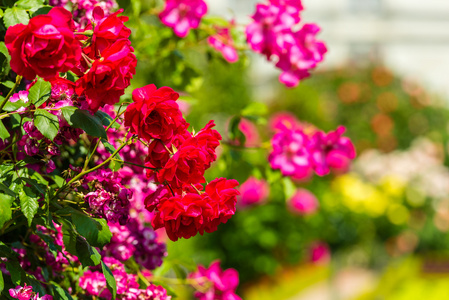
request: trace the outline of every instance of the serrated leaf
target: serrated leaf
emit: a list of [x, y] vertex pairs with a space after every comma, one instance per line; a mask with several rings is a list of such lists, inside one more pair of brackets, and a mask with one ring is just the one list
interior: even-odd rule
[[15, 84], [14, 82], [10, 81], [4, 81], [6, 82], [2, 82], [2, 86], [3, 85], [6, 87], [12, 89]]
[[4, 194], [0, 194], [0, 229], [4, 224], [11, 219], [12, 215], [11, 207], [12, 203], [14, 200], [14, 198], [8, 195]]
[[35, 113], [35, 115], [34, 124], [39, 131], [46, 137], [51, 140], [53, 140], [56, 136], [59, 130], [59, 124], [58, 117], [42, 109], [37, 109]]
[[92, 115], [86, 110], [81, 110], [74, 107], [67, 106], [61, 109], [63, 115], [66, 120], [72, 127], [79, 128], [83, 130], [88, 134], [95, 137], [99, 137], [107, 139], [106, 131], [98, 117]]
[[31, 224], [35, 214], [36, 214], [39, 206], [38, 201], [38, 196], [34, 193], [30, 187], [26, 186], [20, 191], [19, 196], [21, 209], [28, 221], [28, 226], [31, 226]]
[[112, 237], [112, 234], [107, 224], [106, 220], [102, 219], [95, 219], [73, 209], [72, 216], [72, 220], [79, 234], [86, 238], [90, 245], [97, 247], [102, 247], [108, 243]]
[[[30, 101], [25, 102], [25, 101], [20, 99], [14, 102], [8, 101], [5, 105], [3, 109], [5, 111], [9, 112], [16, 111], [20, 108], [24, 107], [28, 107], [31, 103]], [[13, 117], [16, 116], [14, 113]]]
[[4, 140], [10, 137], [10, 133], [9, 132], [6, 128], [1, 120], [0, 121], [0, 137], [3, 141]]
[[101, 262], [102, 270], [105, 277], [107, 283], [107, 287], [110, 292], [111, 292], [113, 300], [114, 299], [116, 299], [117, 287], [116, 281], [111, 271], [107, 265], [102, 261]]
[[[108, 126], [112, 123], [114, 119], [108, 114], [102, 111], [97, 111], [95, 114], [100, 120], [104, 126]], [[115, 121], [111, 127], [117, 129], [121, 128], [120, 127], [120, 124], [116, 122]]]
[[5, 24], [6, 28], [13, 26], [20, 23], [27, 25], [29, 21], [29, 17], [28, 14], [25, 9], [17, 7], [13, 7], [5, 10], [3, 19]]
[[37, 108], [47, 100], [51, 93], [51, 83], [47, 82], [40, 78], [38, 78], [38, 79], [34, 85], [30, 88], [28, 98]]

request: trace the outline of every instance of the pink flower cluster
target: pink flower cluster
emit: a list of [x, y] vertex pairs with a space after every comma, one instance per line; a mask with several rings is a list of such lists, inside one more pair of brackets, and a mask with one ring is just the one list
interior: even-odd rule
[[205, 183], [204, 173], [217, 158], [215, 151], [222, 136], [212, 128], [216, 125], [211, 121], [195, 135], [187, 131], [188, 124], [183, 117], [176, 102], [179, 95], [168, 87], [157, 88], [152, 84], [133, 91], [133, 103], [128, 106], [125, 115], [125, 126], [129, 128], [132, 134], [136, 134], [148, 144], [148, 154], [145, 165], [148, 169], [147, 176], [165, 186], [160, 186], [158, 190], [146, 198], [145, 203], [148, 210], [155, 213], [152, 223], [155, 229], [165, 227], [170, 239], [175, 240], [181, 237], [189, 238], [199, 233], [215, 231], [218, 224], [226, 222], [235, 212], [236, 198], [238, 191], [233, 189], [238, 185], [238, 181], [218, 178], [208, 184], [203, 192], [201, 183]]
[[[133, 274], [127, 274], [124, 265], [115, 259], [110, 257], [104, 258], [104, 262], [110, 269], [117, 283], [117, 299], [124, 300], [146, 299], [151, 300], [170, 300], [172, 296], [167, 296], [165, 290], [161, 287], [153, 285], [148, 286], [145, 290], [139, 289], [139, 284], [137, 281], [137, 276]], [[107, 282], [102, 272], [98, 271], [87, 270], [79, 279], [79, 285], [88, 295], [95, 296], [107, 299], [111, 299], [113, 297], [107, 287]]]
[[20, 300], [53, 300], [53, 297], [50, 295], [45, 295], [41, 297], [39, 297], [39, 293], [34, 293], [32, 289], [32, 286], [27, 286], [26, 284], [22, 287], [23, 286], [18, 286], [17, 285], [15, 289], [9, 289], [9, 293], [12, 298]]
[[113, 257], [122, 262], [124, 262], [130, 258], [133, 257], [138, 264], [148, 270], [152, 270], [158, 267], [162, 264], [162, 258], [167, 255], [166, 250], [166, 244], [157, 242], [157, 236], [153, 229], [148, 227], [144, 227], [137, 218], [131, 218], [126, 225], [122, 225], [111, 223], [110, 222], [109, 227], [113, 235], [110, 242], [104, 247], [106, 254]]
[[[238, 61], [239, 57], [234, 45], [234, 41], [233, 40], [230, 32], [230, 28], [225, 27], [221, 28], [217, 28], [217, 33], [207, 38], [208, 43], [215, 49], [220, 52], [221, 52], [225, 60], [231, 63]], [[231, 22], [231, 26], [234, 24]]]
[[220, 261], [216, 261], [211, 264], [209, 268], [206, 268], [202, 266], [198, 266], [198, 271], [189, 275], [189, 278], [196, 279], [199, 286], [208, 287], [207, 291], [198, 291], [194, 294], [197, 299], [204, 300], [240, 300], [241, 298], [234, 293], [239, 283], [239, 279], [238, 272], [234, 269], [227, 269], [223, 271], [220, 266]]
[[343, 136], [346, 127], [340, 126], [335, 130], [327, 133], [321, 131], [317, 131], [307, 134], [298, 124], [292, 128], [285, 127], [278, 131], [271, 140], [273, 149], [268, 159], [273, 169], [280, 169], [284, 176], [290, 176], [296, 179], [303, 179], [309, 177], [314, 170], [318, 176], [323, 176], [329, 174], [331, 169], [346, 170], [351, 160], [355, 158], [356, 154], [354, 146], [349, 138]]
[[202, 0], [166, 0], [164, 9], [159, 16], [162, 23], [169, 27], [173, 28], [176, 35], [182, 38], [186, 37], [190, 30], [198, 27], [200, 23], [201, 19], [207, 12], [207, 4]]
[[123, 225], [128, 221], [129, 217], [130, 200], [132, 197], [132, 190], [125, 188], [121, 183], [121, 179], [118, 173], [114, 172], [109, 169], [101, 169], [90, 173], [85, 176], [85, 179], [95, 190], [85, 195], [85, 199], [88, 203], [93, 214], [104, 218], [110, 222], [117, 222]]
[[254, 21], [246, 27], [247, 42], [254, 51], [265, 55], [268, 60], [276, 59], [276, 66], [282, 70], [279, 80], [289, 87], [297, 86], [300, 80], [309, 76], [311, 69], [315, 68], [317, 64], [323, 60], [323, 56], [327, 51], [326, 46], [315, 38], [320, 29], [316, 24], [304, 24], [300, 30], [296, 31], [294, 30], [300, 22], [300, 13], [303, 8], [300, 0], [270, 0], [265, 4], [257, 4], [255, 13], [251, 17]]
[[[54, 7], [47, 15], [39, 15], [32, 18], [28, 25], [18, 24], [8, 28], [5, 37], [5, 44], [11, 56], [11, 67], [13, 71], [29, 80], [33, 80], [37, 75], [48, 81], [55, 82], [56, 88], [65, 81], [58, 76], [60, 72], [72, 71], [80, 77], [73, 88], [66, 80], [67, 89], [74, 89], [77, 97], [81, 100], [87, 101], [89, 109], [94, 112], [104, 105], [117, 103], [134, 74], [137, 61], [129, 39], [130, 31], [124, 24], [129, 18], [117, 15], [122, 11], [106, 16], [101, 6], [92, 7], [92, 17], [86, 27], [76, 29], [72, 14], [62, 7]], [[79, 1], [79, 4], [84, 4], [90, 1]]]

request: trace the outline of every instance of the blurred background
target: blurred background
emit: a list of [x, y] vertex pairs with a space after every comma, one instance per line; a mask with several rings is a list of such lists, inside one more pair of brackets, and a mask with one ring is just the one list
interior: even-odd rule
[[[327, 44], [328, 52], [319, 68], [296, 88], [288, 90], [278, 82], [279, 71], [262, 57], [242, 50], [239, 62], [230, 65], [203, 41], [207, 35], [200, 30], [184, 39], [176, 38], [170, 29], [161, 25], [154, 11], [161, 7], [163, 1], [118, 1], [131, 18], [129, 25], [133, 31], [133, 43], [140, 63], [131, 90], [149, 83], [171, 86], [181, 92], [182, 107], [192, 128], [200, 129], [212, 118], [224, 139], [219, 159], [207, 174], [209, 180], [218, 177], [236, 178], [242, 184], [250, 180], [264, 181], [262, 200], [249, 204], [240, 199], [240, 208], [233, 218], [213, 233], [174, 243], [167, 241], [169, 256], [159, 272], [167, 272], [176, 265], [188, 266], [192, 261], [206, 265], [219, 258], [224, 268], [236, 268], [240, 274], [239, 294], [246, 300], [285, 299], [289, 300], [440, 299], [449, 297], [449, 162], [448, 158], [449, 112], [448, 108], [449, 84], [446, 73], [449, 66], [449, 4], [448, 0], [304, 0], [303, 21], [316, 23], [323, 29], [319, 37]], [[357, 156], [349, 170], [340, 170], [324, 177], [315, 176], [301, 181], [294, 181], [271, 169], [267, 161], [271, 145], [273, 119], [280, 116], [296, 118], [305, 124], [330, 132], [342, 124], [357, 149]], [[210, 20], [216, 15], [237, 21], [238, 25], [233, 34], [237, 44], [244, 45], [243, 30], [258, 1], [248, 0], [208, 0]], [[302, 210], [292, 208], [292, 201], [302, 202]], [[189, 290], [180, 299], [188, 299]]]

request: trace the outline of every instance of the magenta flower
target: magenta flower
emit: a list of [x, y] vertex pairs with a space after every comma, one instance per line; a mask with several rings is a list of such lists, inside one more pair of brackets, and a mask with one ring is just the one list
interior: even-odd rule
[[242, 300], [239, 296], [235, 294], [235, 290], [239, 283], [238, 272], [234, 269], [227, 269], [223, 271], [220, 267], [220, 261], [214, 261], [207, 270], [204, 266], [198, 266], [198, 271], [189, 275], [189, 277], [197, 280], [200, 286], [206, 286], [207, 282], [211, 282], [212, 284], [206, 292], [200, 291], [195, 292], [195, 297], [201, 300]]
[[268, 158], [270, 164], [273, 169], [280, 169], [284, 176], [291, 176], [296, 179], [302, 179], [310, 176], [312, 169], [308, 147], [309, 141], [308, 137], [300, 130], [291, 129], [293, 130], [284, 130], [275, 134], [271, 142], [272, 142], [273, 149]]
[[329, 262], [331, 257], [330, 249], [329, 249], [328, 245], [324, 242], [313, 242], [309, 247], [309, 255], [310, 261], [316, 264], [325, 264]]
[[288, 205], [293, 213], [297, 213], [301, 215], [305, 215], [312, 214], [318, 209], [319, 203], [315, 195], [308, 190], [300, 188], [296, 191], [292, 198], [288, 200]]
[[231, 37], [229, 28], [223, 28], [218, 30], [217, 34], [213, 35], [208, 38], [208, 43], [214, 48], [218, 51], [221, 52], [225, 60], [226, 60], [230, 63], [234, 63], [239, 59], [238, 54], [234, 46], [233, 38]]
[[255, 13], [250, 17], [255, 21], [246, 27], [247, 42], [255, 52], [264, 54], [269, 60], [273, 54], [274, 55], [279, 56], [285, 47], [287, 42], [292, 40], [291, 33], [291, 27], [300, 22], [299, 14], [290, 14], [286, 6], [271, 3], [269, 4], [257, 4]]
[[207, 4], [202, 0], [166, 0], [165, 7], [163, 11], [159, 15], [162, 23], [169, 27], [173, 28], [175, 34], [182, 38], [186, 37], [190, 30], [198, 27], [202, 17], [207, 13]]
[[12, 298], [22, 300], [30, 300], [33, 293], [32, 288], [32, 286], [27, 286], [26, 283], [23, 287], [21, 286], [16, 286], [16, 288], [14, 289], [9, 289], [9, 293]]
[[339, 126], [336, 130], [326, 133], [320, 131], [315, 133], [310, 140], [310, 145], [311, 161], [318, 176], [323, 176], [329, 173], [331, 168], [341, 170], [345, 170], [348, 168], [350, 161], [355, 158], [356, 154], [355, 148], [350, 139], [342, 136], [346, 129], [344, 126]]
[[295, 115], [289, 112], [283, 111], [284, 112], [279, 112], [272, 115], [269, 121], [269, 126], [270, 130], [274, 131], [278, 131], [294, 129], [298, 129], [301, 127], [300, 122], [296, 117]]
[[267, 200], [269, 193], [269, 186], [267, 182], [263, 179], [259, 180], [253, 177], [249, 177], [243, 184], [242, 183], [239, 189], [240, 193], [237, 197], [239, 205], [243, 207], [245, 206], [249, 206], [262, 203]]
[[317, 63], [322, 62], [324, 54], [328, 51], [325, 44], [320, 41], [316, 40], [315, 36], [321, 29], [315, 24], [305, 24], [301, 30], [292, 34], [293, 39], [291, 43], [286, 43], [285, 52], [279, 56], [279, 60], [276, 66], [282, 70], [279, 80], [288, 87], [293, 87], [298, 85], [300, 80], [309, 76], [309, 70], [316, 67]]

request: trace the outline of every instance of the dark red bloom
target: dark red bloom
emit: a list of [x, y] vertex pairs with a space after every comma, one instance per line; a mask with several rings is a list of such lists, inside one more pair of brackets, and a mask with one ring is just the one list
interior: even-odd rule
[[168, 87], [162, 87], [158, 89], [153, 84], [133, 90], [133, 103], [128, 106], [125, 115], [125, 126], [130, 127], [133, 134], [137, 134], [142, 138], [148, 141], [152, 139], [159, 139], [164, 142], [168, 142], [175, 136], [184, 132], [189, 125], [184, 119], [176, 101], [180, 95]]
[[[93, 29], [92, 42], [90, 46], [83, 49], [85, 54], [94, 59], [100, 57], [103, 51], [120, 39], [128, 39], [132, 31], [123, 24], [130, 18], [124, 16], [117, 16], [125, 10], [121, 9], [113, 14], [105, 17], [103, 9], [98, 6], [93, 9], [93, 21], [95, 25]], [[92, 30], [92, 22], [85, 27], [84, 31]]]
[[175, 241], [179, 238], [189, 238], [194, 236], [198, 233], [203, 234], [205, 224], [210, 218], [212, 212], [211, 207], [204, 198], [197, 194], [189, 193], [182, 196], [178, 195], [170, 198], [160, 203], [157, 208], [159, 210], [152, 221], [152, 225], [154, 229], [165, 227], [168, 237], [173, 241]]
[[240, 193], [234, 188], [239, 185], [238, 181], [233, 179], [229, 180], [225, 178], [217, 178], [209, 183], [206, 187], [203, 197], [211, 206], [214, 213], [214, 217], [209, 221], [204, 230], [209, 233], [217, 230], [217, 226], [221, 223], [225, 223], [235, 214], [236, 208], [237, 197]]
[[78, 63], [81, 57], [81, 44], [76, 39], [73, 32], [74, 26], [71, 13], [63, 8], [59, 7], [55, 7], [50, 10], [48, 14], [36, 16], [30, 19], [29, 25], [19, 24], [9, 27], [6, 32], [5, 39], [6, 46], [11, 56], [11, 67], [13, 71], [29, 80], [33, 80], [37, 75], [47, 80], [57, 76], [59, 72], [65, 72], [75, 67]]
[[125, 39], [120, 39], [103, 51], [101, 58], [94, 61], [87, 74], [76, 81], [76, 93], [81, 96], [84, 95], [89, 105], [90, 110], [95, 111], [107, 104], [113, 105], [119, 101], [120, 96], [124, 94], [125, 88], [129, 86], [131, 79], [135, 73], [135, 68], [137, 63], [137, 59], [133, 53], [133, 49], [129, 40]]

